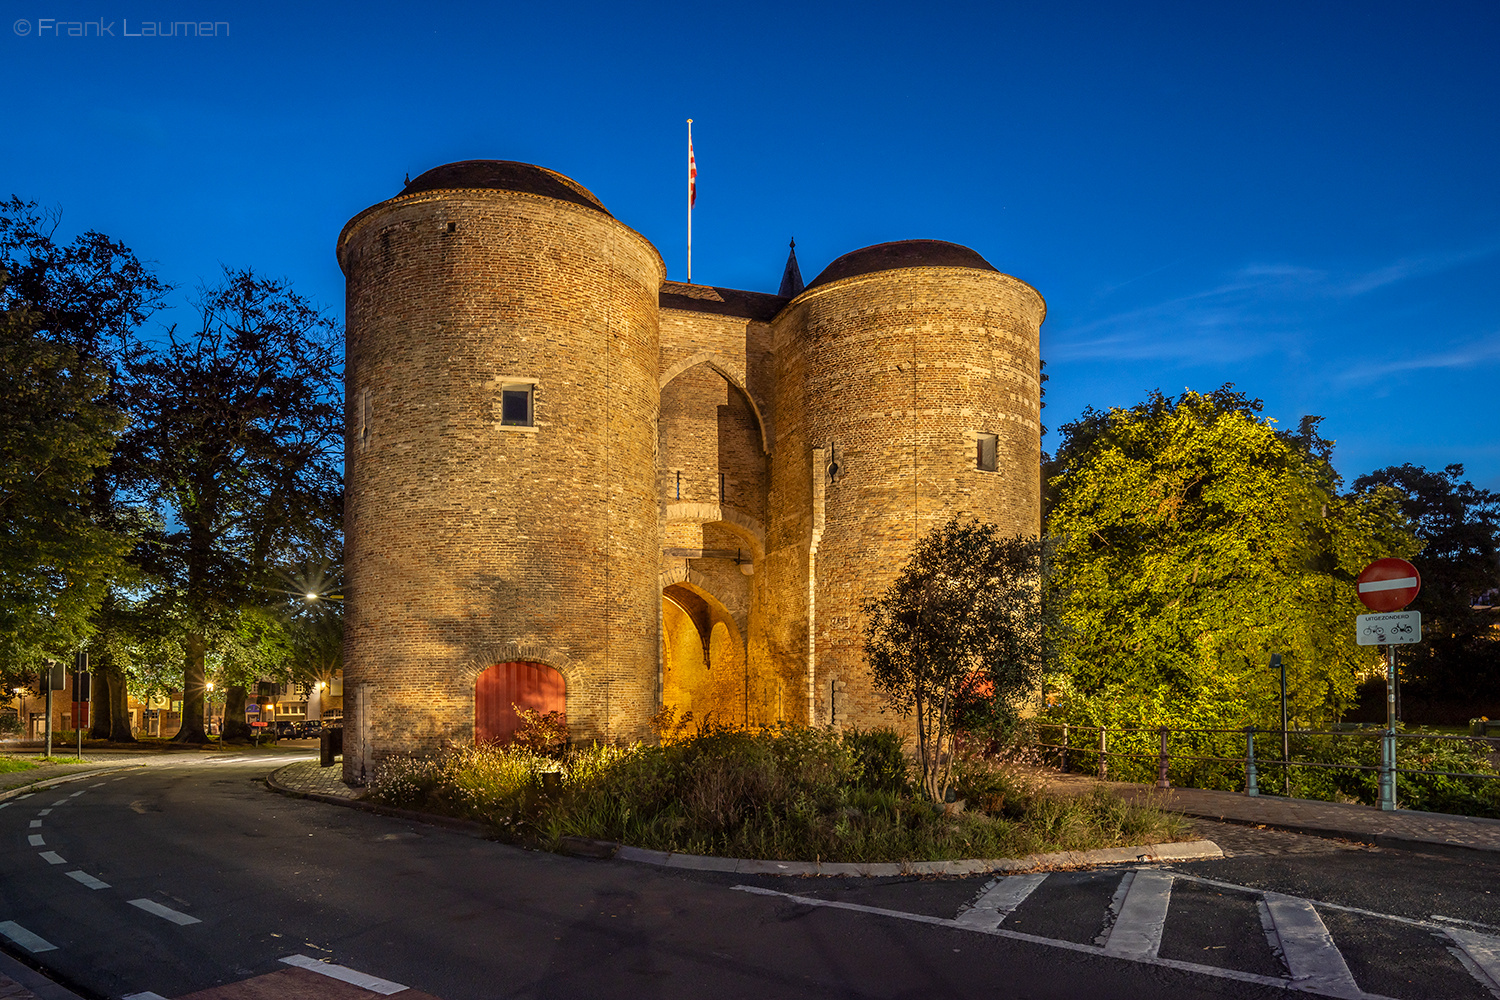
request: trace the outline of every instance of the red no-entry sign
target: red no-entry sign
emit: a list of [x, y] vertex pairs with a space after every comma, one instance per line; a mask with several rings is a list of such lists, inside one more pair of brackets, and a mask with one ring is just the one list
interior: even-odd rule
[[1420, 576], [1415, 566], [1406, 560], [1395, 558], [1383, 558], [1370, 563], [1359, 575], [1356, 580], [1358, 595], [1363, 604], [1373, 612], [1394, 612], [1405, 608], [1419, 593], [1421, 585]]

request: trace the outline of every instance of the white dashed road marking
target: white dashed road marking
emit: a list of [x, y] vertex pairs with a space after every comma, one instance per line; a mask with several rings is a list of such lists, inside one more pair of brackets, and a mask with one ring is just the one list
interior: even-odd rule
[[45, 844], [44, 838], [38, 834], [33, 834], [28, 836], [29, 846], [44, 846]]
[[48, 815], [52, 810], [51, 806], [38, 811], [38, 816], [44, 816]]
[[989, 929], [997, 927], [1047, 878], [1047, 872], [1002, 877], [980, 895], [972, 907], [959, 915], [956, 919], [961, 926]]
[[75, 798], [85, 793], [88, 789], [83, 789], [70, 794], [69, 798]]
[[1263, 896], [1273, 923], [1273, 931], [1293, 980], [1303, 987], [1331, 996], [1357, 998], [1363, 995], [1326, 927], [1312, 904], [1305, 900], [1267, 891]]
[[32, 819], [29, 824], [30, 828], [40, 828], [42, 825], [42, 819]]
[[292, 955], [280, 959], [281, 962], [327, 976], [371, 991], [383, 995], [392, 995], [408, 989], [409, 987], [330, 963], [325, 963], [303, 955]]
[[53, 802], [53, 806], [56, 807], [65, 805], [68, 803], [69, 799], [66, 797]]
[[166, 1000], [168, 999], [150, 991], [137, 993], [128, 995], [122, 998], [122, 1000]]
[[89, 874], [81, 870], [75, 870], [64, 873], [69, 877], [91, 889], [97, 890], [110, 888], [109, 884], [104, 882]]
[[55, 852], [49, 851], [45, 852], [40, 852], [40, 856], [50, 864], [55, 865], [65, 864], [66, 860]]
[[129, 904], [179, 925], [186, 925], [200, 923], [199, 919], [162, 905], [150, 899], [141, 898], [127, 901]]
[[0, 934], [27, 951], [34, 953], [57, 950], [56, 946], [21, 926], [13, 921], [0, 922]]
[[27, 793], [17, 797], [17, 801], [22, 800], [32, 797], [36, 793]]

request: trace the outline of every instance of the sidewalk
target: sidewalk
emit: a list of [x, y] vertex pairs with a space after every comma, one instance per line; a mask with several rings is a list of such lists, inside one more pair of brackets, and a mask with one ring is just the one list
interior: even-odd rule
[[1049, 790], [1063, 794], [1079, 794], [1099, 784], [1130, 800], [1149, 800], [1167, 809], [1195, 817], [1233, 823], [1267, 827], [1295, 833], [1356, 841], [1383, 847], [1444, 852], [1473, 851], [1500, 852], [1500, 820], [1406, 810], [1387, 812], [1369, 806], [1288, 798], [1266, 795], [1251, 797], [1241, 793], [1183, 788], [1157, 790], [1154, 786], [1098, 780], [1087, 776], [1036, 768], [1032, 773], [1044, 780]]

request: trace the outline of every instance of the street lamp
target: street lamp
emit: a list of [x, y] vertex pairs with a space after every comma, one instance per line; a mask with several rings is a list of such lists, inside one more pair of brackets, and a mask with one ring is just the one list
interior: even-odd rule
[[208, 727], [211, 733], [213, 729], [213, 696], [214, 684], [211, 680], [206, 683], [207, 697]]

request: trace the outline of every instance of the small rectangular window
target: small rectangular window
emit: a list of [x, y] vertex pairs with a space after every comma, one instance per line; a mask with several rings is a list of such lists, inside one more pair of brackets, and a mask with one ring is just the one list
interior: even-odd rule
[[525, 384], [513, 384], [502, 386], [501, 415], [501, 424], [508, 426], [533, 426], [533, 386]]
[[997, 434], [979, 433], [977, 437], [977, 469], [981, 471], [994, 472], [997, 468], [997, 452], [998, 438]]

